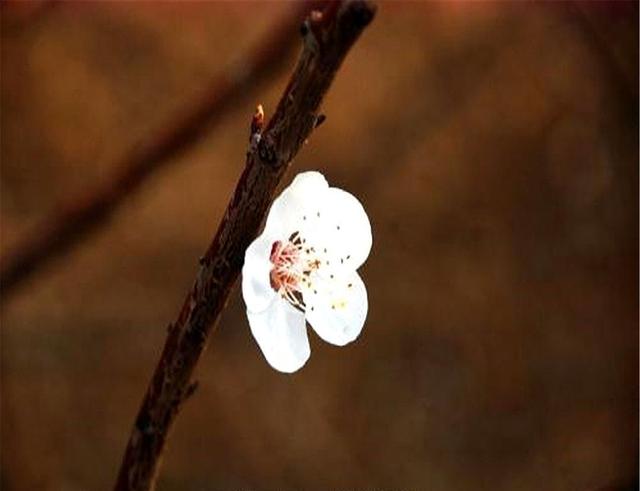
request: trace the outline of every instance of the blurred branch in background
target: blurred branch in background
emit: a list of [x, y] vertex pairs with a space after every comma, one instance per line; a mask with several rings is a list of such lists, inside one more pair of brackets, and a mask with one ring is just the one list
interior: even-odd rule
[[116, 485], [116, 491], [154, 489], [159, 464], [171, 426], [186, 399], [194, 392], [196, 385], [192, 380], [192, 374], [204, 350], [209, 335], [224, 307], [229, 294], [241, 270], [246, 249], [257, 234], [276, 188], [292, 160], [321, 119], [318, 109], [348, 51], [375, 14], [375, 7], [365, 0], [329, 2], [323, 11], [313, 10], [301, 28], [304, 46], [295, 69], [273, 116], [263, 131], [263, 112], [260, 106], [251, 124], [251, 144], [246, 156], [246, 164], [217, 232], [201, 261], [200, 269], [175, 323], [171, 324], [163, 351], [133, 426]]
[[18, 286], [57, 256], [64, 254], [90, 234], [101, 228], [126, 197], [137, 191], [147, 178], [167, 164], [179, 160], [172, 158], [196, 142], [229, 110], [251, 95], [253, 87], [274, 75], [285, 66], [288, 54], [295, 45], [295, 36], [306, 13], [312, 9], [312, 3], [299, 2], [257, 43], [255, 47], [211, 81], [205, 91], [187, 105], [181, 113], [176, 115], [154, 134], [131, 149], [114, 167], [116, 171], [110, 179], [87, 192], [81, 192], [64, 203], [2, 258], [0, 272], [1, 301], [5, 301]]
[[628, 117], [630, 121], [637, 123], [638, 95], [638, 73], [632, 65], [625, 66], [624, 59], [619, 55], [603, 30], [595, 21], [601, 13], [598, 9], [610, 9], [616, 16], [623, 17], [638, 18], [638, 2], [615, 2], [611, 4], [597, 4], [591, 5], [587, 2], [574, 1], [562, 5], [566, 8], [567, 19], [577, 26], [582, 33], [585, 43], [591, 50], [596, 60], [602, 67], [601, 72], [613, 89], [617, 99], [615, 102], [620, 106], [619, 110]]
[[61, 3], [57, 0], [33, 0], [28, 2], [17, 0], [5, 0], [0, 3], [0, 13], [2, 14], [3, 22], [2, 26], [3, 30], [8, 29], [23, 29], [26, 25], [36, 21], [47, 14], [54, 7]]

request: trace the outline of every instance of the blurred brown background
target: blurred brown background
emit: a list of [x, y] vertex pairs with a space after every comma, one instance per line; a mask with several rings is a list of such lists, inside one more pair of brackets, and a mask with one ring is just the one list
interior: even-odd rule
[[[636, 486], [638, 451], [638, 3], [451, 3], [380, 3], [377, 18], [351, 52], [323, 106], [328, 118], [299, 155], [291, 173], [314, 168], [361, 198], [373, 223], [374, 249], [362, 271], [370, 296], [370, 314], [361, 338], [344, 349], [327, 345], [311, 333], [312, 355], [304, 369], [289, 377], [268, 367], [250, 333], [237, 287], [199, 367], [200, 388], [177, 420], [161, 474], [159, 490], [596, 490], [611, 486]], [[271, 114], [289, 75], [287, 70], [278, 78], [260, 86], [197, 145], [152, 179], [120, 209], [108, 226], [36, 275], [2, 307], [2, 490], [72, 490], [111, 489], [133, 419], [163, 343], [167, 324], [174, 318], [241, 171], [250, 117], [257, 101]], [[284, 3], [216, 3], [154, 4], [108, 3], [43, 5], [32, 3], [2, 10], [2, 169], [1, 192], [2, 254], [61, 201], [111, 175], [113, 160], [163, 122], [211, 78], [250, 47], [291, 6]]]

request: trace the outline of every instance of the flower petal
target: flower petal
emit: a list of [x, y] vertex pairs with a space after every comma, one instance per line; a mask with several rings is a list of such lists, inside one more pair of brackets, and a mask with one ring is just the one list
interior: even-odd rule
[[317, 272], [324, 278], [347, 276], [363, 264], [369, 254], [372, 244], [371, 226], [367, 215], [358, 199], [346, 191], [336, 188], [329, 188], [325, 193], [320, 213], [321, 218], [305, 231], [307, 242], [317, 253], [321, 266]]
[[270, 209], [265, 226], [265, 231], [269, 231], [271, 235], [278, 235], [286, 239], [294, 232], [299, 231], [311, 223], [311, 217], [316, 215], [317, 211], [314, 210], [319, 204], [325, 202], [325, 194], [329, 188], [327, 181], [321, 173], [313, 171], [297, 174], [292, 182], [273, 203]]
[[349, 277], [331, 282], [318, 278], [315, 283], [315, 291], [307, 292], [305, 296], [306, 308], [306, 319], [319, 336], [327, 342], [335, 345], [342, 346], [351, 342], [357, 338], [363, 327], [368, 312], [368, 303], [366, 287], [357, 273], [353, 272]]
[[[332, 215], [335, 219], [336, 225], [334, 235], [336, 242], [341, 245], [343, 258], [353, 271], [363, 264], [369, 255], [372, 245], [372, 233], [369, 219], [360, 201], [353, 195], [339, 188], [330, 188], [327, 193], [327, 200], [331, 208]], [[329, 230], [334, 231], [333, 223]]]
[[260, 313], [247, 312], [251, 331], [269, 364], [278, 371], [289, 373], [297, 371], [304, 365], [310, 356], [310, 349], [304, 317], [303, 313], [297, 310], [283, 299], [276, 299], [268, 309]]
[[270, 283], [270, 272], [273, 266], [270, 261], [270, 254], [273, 241], [267, 234], [262, 234], [248, 247], [245, 253], [245, 261], [242, 270], [242, 293], [248, 311], [258, 313], [263, 311], [268, 308], [277, 296]]

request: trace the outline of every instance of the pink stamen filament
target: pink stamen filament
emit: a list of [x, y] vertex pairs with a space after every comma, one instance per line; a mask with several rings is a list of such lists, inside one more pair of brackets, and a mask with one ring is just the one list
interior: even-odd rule
[[296, 231], [286, 243], [279, 241], [274, 242], [271, 249], [270, 260], [273, 265], [270, 275], [270, 281], [272, 288], [295, 307], [304, 311], [306, 307], [302, 294], [301, 287], [302, 283], [306, 281], [305, 276], [309, 275], [311, 271], [318, 268], [319, 261], [309, 255], [310, 248], [304, 249], [304, 242]]

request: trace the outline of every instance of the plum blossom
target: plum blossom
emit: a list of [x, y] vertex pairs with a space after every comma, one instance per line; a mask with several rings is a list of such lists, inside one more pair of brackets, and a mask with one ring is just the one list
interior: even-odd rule
[[292, 182], [272, 204], [263, 233], [247, 248], [242, 273], [242, 290], [251, 331], [269, 364], [279, 372], [295, 372], [305, 364], [311, 354], [306, 326], [307, 322], [323, 340], [335, 345], [342, 346], [355, 340], [362, 330], [368, 310], [367, 292], [364, 283], [356, 271], [368, 257], [372, 244], [371, 226], [367, 214], [358, 199], [344, 190], [330, 186], [320, 172], [306, 172], [297, 175]]

